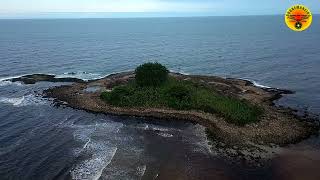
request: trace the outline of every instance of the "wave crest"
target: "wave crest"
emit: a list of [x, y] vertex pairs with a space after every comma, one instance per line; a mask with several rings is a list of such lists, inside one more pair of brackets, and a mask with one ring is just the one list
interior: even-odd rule
[[11, 76], [13, 77], [0, 78], [0, 88], [1, 86], [5, 86], [14, 85], [21, 86], [23, 85], [19, 82], [11, 82], [10, 79], [21, 77], [22, 76]]
[[56, 75], [56, 78], [74, 78], [81, 79], [85, 81], [97, 79], [99, 79], [105, 77], [101, 75], [96, 73], [91, 73], [87, 72], [83, 71], [85, 72], [68, 72], [58, 75]]
[[32, 94], [31, 94], [29, 95], [28, 95], [20, 97], [14, 97], [10, 98], [6, 97], [0, 97], [0, 101], [1, 103], [10, 104], [14, 106], [21, 107], [21, 106], [36, 105], [41, 105], [45, 104], [45, 101], [43, 99]]

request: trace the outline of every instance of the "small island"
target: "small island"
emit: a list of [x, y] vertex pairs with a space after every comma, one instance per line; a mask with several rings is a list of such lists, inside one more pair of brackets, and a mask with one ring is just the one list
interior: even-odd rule
[[116, 86], [110, 91], [102, 92], [101, 99], [111, 106], [126, 108], [145, 108], [143, 109], [154, 108], [167, 110], [188, 111], [194, 111], [215, 114], [224, 118], [227, 122], [242, 126], [246, 124], [257, 122], [264, 111], [260, 107], [243, 100], [238, 99], [231, 96], [225, 96], [215, 91], [215, 89], [209, 87], [192, 81], [178, 79], [169, 75], [167, 68], [157, 63], [147, 63], [138, 67], [135, 71], [135, 79], [125, 84]]
[[318, 126], [297, 116], [289, 109], [274, 106], [273, 101], [282, 97], [283, 94], [294, 93], [290, 91], [271, 88], [265, 88], [257, 87], [251, 82], [246, 80], [230, 78], [224, 78], [213, 76], [187, 75], [177, 73], [169, 72], [166, 67], [158, 63], [148, 63], [138, 66], [135, 71], [113, 74], [101, 79], [85, 81], [75, 79], [57, 78], [51, 76], [38, 74], [12, 79], [12, 81], [20, 81], [33, 84], [39, 81], [64, 82], [75, 82], [72, 84], [52, 88], [44, 91], [44, 97], [53, 98], [57, 104], [64, 104], [73, 108], [82, 109], [90, 112], [111, 114], [114, 115], [143, 117], [151, 121], [155, 119], [160, 120], [173, 120], [186, 121], [200, 124], [207, 128], [206, 132], [208, 137], [220, 142], [225, 146], [238, 148], [259, 145], [276, 145], [280, 146], [298, 142], [318, 132]]

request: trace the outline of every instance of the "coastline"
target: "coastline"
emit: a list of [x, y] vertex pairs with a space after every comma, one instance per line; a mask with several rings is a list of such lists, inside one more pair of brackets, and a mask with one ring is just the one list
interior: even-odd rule
[[57, 78], [54, 76], [50, 76], [38, 74], [19, 77], [11, 80], [12, 82], [35, 83], [40, 81], [61, 82], [74, 82], [70, 85], [64, 85], [45, 90], [42, 95], [46, 98], [54, 99], [55, 105], [64, 105], [94, 113], [102, 113], [120, 116], [135, 116], [145, 118], [148, 120], [181, 120], [199, 124], [207, 128], [209, 139], [213, 139], [212, 145], [219, 149], [224, 149], [223, 155], [233, 158], [241, 154], [245, 154], [245, 159], [250, 159], [256, 161], [256, 159], [270, 159], [275, 149], [265, 150], [271, 147], [277, 147], [299, 142], [318, 132], [318, 125], [307, 121], [295, 115], [292, 109], [274, 106], [273, 101], [281, 98], [285, 94], [295, 93], [291, 91], [265, 87], [258, 87], [252, 82], [247, 80], [232, 78], [223, 78], [215, 76], [186, 75], [178, 73], [170, 73], [171, 76], [180, 80], [196, 82], [214, 89], [218, 92], [225, 95], [243, 99], [260, 106], [264, 108], [265, 113], [261, 118], [260, 122], [246, 125], [242, 127], [232, 124], [226, 122], [225, 119], [217, 115], [195, 111], [181, 111], [169, 109], [143, 108], [123, 108], [110, 106], [100, 99], [101, 92], [105, 91], [109, 91], [114, 87], [120, 85], [124, 85], [134, 78], [134, 72], [124, 72], [112, 74], [100, 79], [85, 81], [73, 78]]

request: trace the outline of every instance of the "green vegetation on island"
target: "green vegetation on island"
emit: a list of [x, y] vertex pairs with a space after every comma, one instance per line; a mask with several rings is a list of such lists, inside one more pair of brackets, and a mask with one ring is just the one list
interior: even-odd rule
[[103, 92], [100, 97], [107, 103], [113, 106], [133, 108], [133, 107], [154, 108], [170, 108], [176, 110], [191, 110], [202, 111], [208, 113], [217, 114], [222, 116], [229, 122], [239, 125], [244, 125], [250, 123], [257, 122], [262, 113], [262, 109], [255, 105], [253, 105], [246, 101], [231, 97], [225, 96], [216, 92], [210, 88], [200, 84], [185, 80], [179, 80], [169, 76], [169, 72], [166, 67], [158, 63], [146, 63], [136, 68], [135, 73], [135, 80], [125, 85], [117, 86], [110, 92]]

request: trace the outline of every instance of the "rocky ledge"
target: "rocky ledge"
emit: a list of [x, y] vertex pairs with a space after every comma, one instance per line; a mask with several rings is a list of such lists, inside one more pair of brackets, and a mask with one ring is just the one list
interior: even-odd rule
[[81, 83], [86, 82], [80, 79], [74, 78], [58, 78], [54, 75], [40, 74], [33, 74], [31, 75], [27, 75], [11, 79], [9, 80], [12, 82], [23, 82], [25, 84], [34, 84], [41, 81], [54, 82], [76, 82]]

